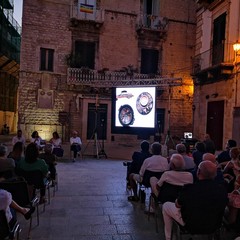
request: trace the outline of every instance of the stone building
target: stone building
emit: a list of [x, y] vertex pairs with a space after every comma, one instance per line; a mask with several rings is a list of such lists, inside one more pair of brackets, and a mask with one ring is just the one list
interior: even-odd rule
[[219, 150], [224, 148], [227, 140], [233, 138], [240, 144], [240, 122], [239, 113], [240, 101], [238, 93], [240, 89], [239, 82], [239, 52], [233, 50], [233, 45], [239, 40], [240, 20], [240, 2], [237, 0], [229, 1], [225, 0], [206, 1], [198, 1], [197, 18], [196, 43], [196, 53], [194, 59], [194, 66], [193, 70], [194, 78], [194, 114], [193, 118], [194, 128], [194, 133], [198, 138], [202, 138], [207, 131], [211, 136]]
[[18, 23], [13, 17], [14, 6], [12, 0], [0, 0], [0, 134], [7, 134], [12, 131], [16, 131], [17, 117], [17, 91], [19, 74], [20, 62], [20, 55], [21, 29]]
[[[133, 150], [138, 148], [140, 139], [148, 139], [152, 142], [156, 140], [164, 142], [168, 131], [175, 140], [182, 138], [184, 132], [192, 132], [192, 115], [193, 83], [191, 75], [192, 65], [192, 58], [194, 54], [196, 22], [195, 17], [195, 0], [136, 0], [132, 1], [102, 0], [23, 0], [21, 57], [19, 95], [19, 110], [18, 127], [22, 129], [28, 138], [34, 130], [38, 130], [41, 137], [48, 140], [53, 131], [58, 131], [64, 140], [68, 141], [72, 130], [78, 130], [85, 146], [89, 146], [86, 152], [91, 152], [93, 138], [100, 141], [100, 149], [104, 143], [107, 153], [111, 157], [131, 156]], [[156, 107], [155, 126], [151, 129], [138, 129], [130, 134], [126, 131], [114, 131], [112, 109], [114, 103], [113, 96], [116, 86], [156, 86]]]

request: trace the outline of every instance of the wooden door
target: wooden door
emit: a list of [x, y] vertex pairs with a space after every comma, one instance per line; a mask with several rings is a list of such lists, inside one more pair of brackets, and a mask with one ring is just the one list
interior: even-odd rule
[[224, 101], [222, 100], [223, 101], [218, 101], [208, 102], [207, 113], [207, 120], [206, 133], [210, 134], [211, 139], [213, 140], [215, 144], [216, 150], [221, 150], [223, 146], [223, 131], [224, 111]]

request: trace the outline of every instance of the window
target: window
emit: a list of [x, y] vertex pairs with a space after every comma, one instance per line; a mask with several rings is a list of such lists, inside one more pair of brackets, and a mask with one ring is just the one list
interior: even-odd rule
[[86, 68], [94, 69], [95, 61], [95, 43], [93, 42], [75, 41], [75, 58], [76, 64], [75, 62], [75, 67], [79, 68], [82, 67], [88, 67]]
[[226, 19], [226, 13], [224, 13], [214, 20], [213, 39], [213, 45], [212, 60], [212, 64], [215, 65], [220, 63], [224, 61], [224, 45], [225, 37]]
[[141, 52], [141, 73], [146, 74], [157, 74], [158, 70], [159, 54], [158, 50], [150, 49], [142, 49]]
[[54, 54], [54, 50], [53, 49], [41, 48], [40, 49], [40, 71], [53, 71]]
[[158, 22], [159, 19], [157, 17], [159, 16], [160, 12], [160, 5], [159, 0], [144, 0], [143, 3], [144, 21], [144, 26], [147, 27], [151, 28], [155, 26]]

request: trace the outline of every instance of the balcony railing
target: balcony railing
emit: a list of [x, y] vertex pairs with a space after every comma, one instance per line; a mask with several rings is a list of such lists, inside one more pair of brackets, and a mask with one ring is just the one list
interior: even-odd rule
[[206, 69], [222, 64], [233, 64], [234, 60], [234, 57], [233, 44], [226, 44], [222, 44], [216, 45], [212, 48], [195, 56], [193, 60], [193, 74], [196, 74], [205, 69]]
[[101, 70], [101, 71], [89, 69], [81, 68], [68, 68], [67, 79], [67, 84], [94, 86], [95, 87], [104, 87], [127, 86], [142, 86], [146, 85], [157, 86], [179, 86], [183, 83], [181, 78], [163, 78], [159, 75], [147, 74], [133, 73], [129, 72], [113, 71], [105, 71]]
[[13, 0], [3, 0], [1, 1], [0, 2], [0, 6], [1, 6], [5, 9], [13, 9], [13, 4], [14, 6]]
[[137, 29], [143, 28], [151, 30], [158, 30], [162, 31], [166, 30], [168, 23], [168, 19], [166, 17], [162, 17], [154, 15], [141, 14], [143, 15], [139, 15], [137, 25]]
[[103, 9], [99, 9], [93, 8], [92, 11], [87, 12], [81, 11], [81, 9], [79, 3], [76, 3], [71, 6], [70, 17], [71, 18], [73, 18], [84, 21], [89, 21], [100, 22], [100, 23], [104, 22], [104, 11]]
[[10, 24], [15, 30], [20, 36], [21, 34], [21, 28], [17, 21], [14, 19], [13, 15], [11, 10], [3, 9], [4, 16], [5, 16], [7, 20]]

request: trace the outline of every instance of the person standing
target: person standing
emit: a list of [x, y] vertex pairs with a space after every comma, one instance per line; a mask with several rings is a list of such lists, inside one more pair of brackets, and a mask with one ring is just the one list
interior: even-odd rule
[[209, 134], [206, 134], [204, 138], [203, 144], [204, 142], [205, 146], [206, 153], [210, 153], [215, 154], [215, 145], [212, 139], [211, 139]]
[[73, 155], [73, 160], [71, 161], [75, 162], [76, 160], [77, 154], [80, 154], [82, 142], [80, 138], [79, 136], [78, 138], [78, 133], [77, 131], [73, 131], [73, 135], [70, 139], [70, 146], [71, 144], [70, 150], [73, 151], [74, 157]]

